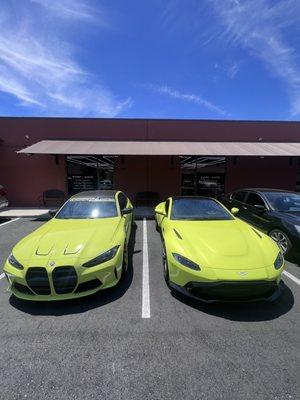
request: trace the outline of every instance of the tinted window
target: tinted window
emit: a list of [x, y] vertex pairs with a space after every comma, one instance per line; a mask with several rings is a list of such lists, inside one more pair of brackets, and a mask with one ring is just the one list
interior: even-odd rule
[[174, 199], [172, 209], [171, 215], [171, 219], [176, 220], [228, 220], [233, 219], [231, 215], [223, 207], [213, 200], [209, 199], [198, 199]]
[[92, 201], [86, 200], [71, 200], [66, 203], [56, 216], [55, 218], [62, 219], [86, 219], [105, 218], [114, 217], [118, 216], [115, 200], [110, 200], [107, 199], [103, 200]]
[[262, 198], [258, 194], [254, 193], [250, 193], [247, 199], [247, 204], [248, 204], [252, 206], [258, 205], [266, 207], [266, 205]]
[[295, 193], [275, 192], [264, 192], [264, 194], [270, 203], [273, 208], [278, 211], [293, 212], [299, 212], [300, 210], [300, 195]]
[[237, 192], [236, 192], [232, 194], [232, 199], [233, 199], [240, 202], [244, 202], [245, 198], [247, 192], [241, 191]]
[[125, 209], [127, 205], [127, 198], [123, 193], [119, 193], [118, 198], [119, 205], [121, 210]]

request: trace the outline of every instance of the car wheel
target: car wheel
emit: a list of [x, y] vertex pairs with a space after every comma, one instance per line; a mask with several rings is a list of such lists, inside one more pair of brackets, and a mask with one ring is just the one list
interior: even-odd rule
[[168, 263], [166, 253], [165, 245], [163, 245], [162, 254], [163, 268], [164, 278], [166, 283], [170, 288], [169, 281], [169, 274]]
[[269, 236], [278, 244], [281, 249], [283, 253], [283, 254], [287, 254], [291, 248], [291, 243], [288, 237], [285, 233], [278, 229], [275, 229], [270, 232], [269, 231]]

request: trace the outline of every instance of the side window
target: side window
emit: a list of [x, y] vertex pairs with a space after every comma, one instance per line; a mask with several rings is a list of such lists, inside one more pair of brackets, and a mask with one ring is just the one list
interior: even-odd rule
[[266, 207], [266, 205], [263, 199], [258, 194], [254, 193], [251, 192], [248, 197], [247, 201], [247, 205], [248, 204], [252, 206], [259, 205]]
[[120, 205], [120, 210], [122, 210], [126, 208], [127, 204], [127, 198], [123, 193], [119, 193], [118, 197], [119, 207]]
[[232, 194], [232, 199], [239, 202], [243, 203], [245, 201], [245, 197], [247, 192], [243, 191], [239, 191]]
[[168, 199], [165, 204], [165, 210], [168, 216], [169, 211], [170, 201], [170, 200]]

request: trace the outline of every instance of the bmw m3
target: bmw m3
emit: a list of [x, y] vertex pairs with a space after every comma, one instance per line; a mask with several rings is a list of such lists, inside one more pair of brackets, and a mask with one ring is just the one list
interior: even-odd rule
[[85, 296], [116, 285], [126, 271], [128, 262], [128, 244], [131, 232], [132, 218], [132, 206], [130, 200], [121, 191], [86, 191], [78, 194], [69, 199], [54, 216], [52, 219], [24, 238], [14, 247], [4, 266], [4, 271], [9, 283], [9, 289], [16, 297], [27, 300], [62, 300]]

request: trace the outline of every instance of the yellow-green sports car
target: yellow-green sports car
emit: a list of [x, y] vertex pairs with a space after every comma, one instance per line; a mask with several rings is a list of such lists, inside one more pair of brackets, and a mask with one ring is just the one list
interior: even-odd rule
[[155, 209], [157, 227], [161, 234], [163, 245], [163, 259], [165, 279], [170, 288], [192, 297], [208, 302], [219, 301], [235, 301], [274, 300], [279, 296], [281, 289], [281, 274], [284, 268], [284, 258], [277, 244], [269, 237], [234, 216], [238, 209], [232, 209], [231, 213], [217, 201], [211, 198], [201, 197], [171, 197], [165, 202], [159, 204]]
[[127, 250], [132, 224], [132, 206], [130, 201], [121, 191], [86, 191], [78, 194], [69, 199], [61, 208], [52, 219], [24, 238], [14, 247], [4, 266], [4, 271], [8, 280], [10, 291], [18, 298], [38, 301], [63, 300], [85, 296], [116, 285], [127, 268], [128, 258]]

